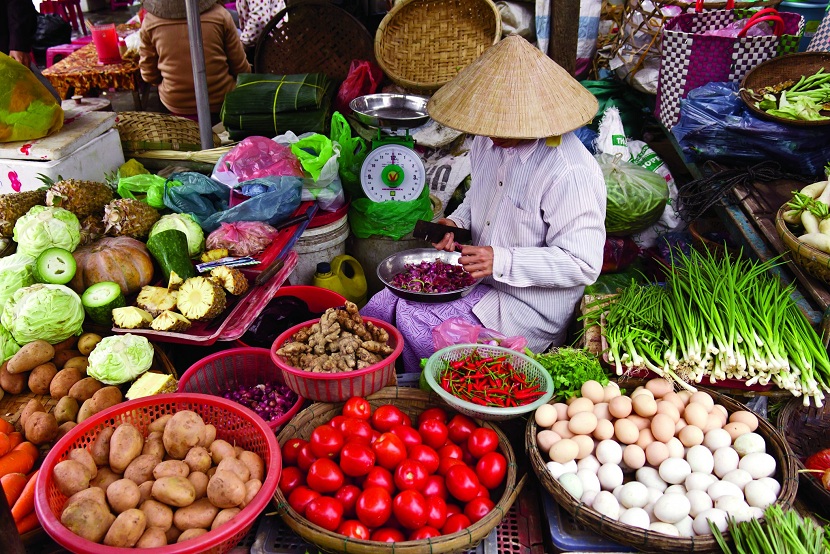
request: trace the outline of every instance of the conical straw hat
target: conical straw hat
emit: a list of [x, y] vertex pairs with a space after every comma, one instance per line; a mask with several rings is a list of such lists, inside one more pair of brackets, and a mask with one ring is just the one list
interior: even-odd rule
[[506, 38], [490, 48], [434, 94], [428, 103], [427, 110], [432, 119], [451, 128], [471, 134], [502, 138], [535, 139], [561, 135], [585, 125], [596, 115], [599, 106], [596, 98], [560, 66], [521, 37], [515, 35]]

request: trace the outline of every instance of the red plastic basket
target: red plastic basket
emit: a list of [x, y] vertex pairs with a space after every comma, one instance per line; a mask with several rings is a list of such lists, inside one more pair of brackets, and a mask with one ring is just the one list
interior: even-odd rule
[[395, 362], [402, 352], [403, 346], [403, 337], [395, 327], [381, 320], [365, 316], [362, 320], [370, 322], [386, 330], [390, 336], [388, 344], [394, 349], [392, 354], [382, 361], [363, 369], [350, 372], [326, 373], [314, 373], [290, 366], [275, 352], [301, 329], [317, 323], [319, 319], [312, 320], [292, 327], [281, 334], [275, 341], [271, 348], [271, 358], [283, 372], [285, 384], [302, 397], [319, 402], [342, 402], [353, 396], [367, 396], [390, 384], [395, 374]]
[[271, 501], [278, 484], [281, 471], [281, 453], [275, 435], [262, 419], [250, 410], [234, 402], [210, 395], [173, 393], [152, 396], [122, 403], [96, 414], [75, 427], [53, 446], [44, 460], [36, 482], [35, 509], [42, 526], [56, 543], [77, 554], [125, 554], [137, 550], [106, 546], [85, 539], [73, 533], [61, 524], [60, 515], [67, 498], [59, 492], [51, 475], [56, 464], [66, 459], [70, 449], [87, 447], [104, 428], [128, 422], [134, 425], [146, 436], [149, 423], [163, 415], [183, 410], [192, 410], [217, 429], [217, 437], [257, 453], [265, 462], [267, 474], [259, 493], [231, 522], [194, 539], [160, 548], [142, 549], [141, 553], [156, 554], [219, 554], [229, 551], [245, 537], [256, 519]]

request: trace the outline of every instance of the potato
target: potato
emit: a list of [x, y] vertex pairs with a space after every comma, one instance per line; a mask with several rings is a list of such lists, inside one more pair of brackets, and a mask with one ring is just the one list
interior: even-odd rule
[[153, 475], [155, 479], [159, 479], [163, 477], [176, 476], [187, 477], [190, 472], [189, 468], [185, 462], [178, 460], [168, 460], [162, 462], [155, 467], [153, 471]]
[[129, 423], [123, 423], [116, 428], [112, 436], [111, 440], [109, 456], [109, 464], [112, 470], [119, 473], [123, 472], [126, 468], [141, 452], [143, 448], [144, 439], [142, 434], [136, 427]]
[[245, 483], [245, 487], [246, 491], [245, 497], [243, 501], [240, 505], [240, 508], [243, 508], [249, 504], [260, 490], [262, 485], [261, 481], [255, 479], [251, 479]]
[[211, 424], [207, 424], [205, 427], [205, 439], [198, 444], [205, 448], [209, 448], [212, 443], [215, 439], [216, 435], [216, 430], [215, 426]]
[[105, 506], [106, 506], [106, 497], [105, 493], [101, 488], [95, 487], [90, 487], [77, 492], [68, 499], [64, 509], [71, 503], [78, 502], [84, 499], [91, 499]]
[[135, 547], [141, 549], [167, 547], [167, 541], [165, 531], [157, 527], [151, 527], [149, 525], [136, 544]]
[[155, 481], [152, 488], [152, 495], [154, 499], [169, 505], [179, 507], [184, 507], [193, 503], [195, 499], [195, 489], [192, 483], [186, 478], [178, 476], [172, 476], [170, 477], [164, 477]]
[[219, 508], [229, 508], [238, 506], [244, 501], [246, 494], [246, 490], [243, 481], [231, 471], [216, 471], [214, 475], [210, 479], [207, 489], [207, 495], [211, 502]]
[[204, 432], [205, 425], [201, 417], [195, 412], [188, 410], [183, 410], [176, 413], [170, 420], [165, 427], [163, 433], [163, 443], [166, 451], [172, 458], [180, 460], [185, 458], [188, 450], [204, 439]]
[[78, 461], [72, 460], [65, 460], [55, 465], [53, 472], [53, 479], [60, 492], [66, 496], [69, 497], [82, 490], [87, 489], [90, 485], [90, 477], [88, 469]]
[[52, 361], [56, 366], [59, 370], [64, 368], [65, 365], [68, 360], [82, 355], [78, 350], [72, 349], [65, 349], [56, 352], [54, 357]]
[[205, 497], [209, 479], [207, 475], [203, 472], [194, 471], [189, 474], [187, 478], [193, 484], [196, 495], [195, 498], [198, 499]]
[[173, 416], [173, 414], [168, 414], [161, 416], [149, 424], [148, 431], [152, 433], [155, 432], [163, 432], [167, 424]]
[[238, 508], [227, 508], [222, 510], [217, 514], [210, 527], [211, 531], [215, 529], [228, 522], [238, 515], [241, 510]]
[[61, 523], [75, 534], [94, 542], [100, 543], [107, 533], [115, 519], [105, 504], [101, 503], [89, 498], [86, 498], [66, 506], [61, 515]]
[[29, 401], [21, 412], [18, 420], [21, 426], [21, 427], [25, 428], [25, 424], [31, 415], [38, 412], [44, 412], [46, 411], [41, 403], [36, 399], [29, 400]]
[[109, 455], [111, 438], [115, 430], [113, 427], [107, 427], [102, 430], [99, 433], [90, 445], [89, 450], [97, 466], [106, 466], [109, 462]]
[[85, 377], [74, 384], [68, 392], [68, 396], [74, 398], [80, 402], [83, 402], [89, 399], [104, 386], [101, 382], [91, 377]]
[[263, 481], [265, 476], [265, 465], [261, 457], [257, 454], [251, 451], [245, 450], [236, 458], [245, 465], [249, 471], [250, 479], [255, 479]]
[[85, 376], [76, 368], [68, 368], [59, 370], [51, 382], [49, 392], [52, 397], [58, 399], [68, 395], [69, 391], [74, 384], [81, 380]]
[[88, 358], [85, 356], [76, 356], [67, 360], [63, 366], [63, 369], [71, 368], [75, 368], [82, 372], [85, 376], [88, 365]]
[[68, 451], [68, 459], [77, 461], [83, 465], [87, 469], [91, 479], [95, 477], [97, 474], [98, 469], [89, 451], [84, 448], [76, 448]]
[[35, 367], [28, 375], [28, 387], [33, 393], [41, 395], [49, 394], [50, 386], [51, 381], [57, 373], [57, 369], [54, 364], [50, 362], [46, 362]]
[[6, 392], [10, 394], [19, 394], [23, 392], [27, 386], [28, 376], [27, 374], [12, 374], [7, 371], [8, 362], [4, 362], [0, 368], [0, 387]]
[[92, 402], [92, 408], [96, 414], [97, 413], [115, 405], [119, 403], [123, 400], [123, 395], [120, 389], [116, 386], [103, 386], [99, 390], [94, 393], [91, 398]]
[[178, 538], [182, 533], [182, 531], [176, 528], [176, 527], [172, 525], [165, 533], [167, 540], [168, 545], [176, 543]]
[[213, 441], [209, 448], [212, 458], [214, 464], [218, 465], [224, 458], [235, 458], [235, 452], [233, 446], [226, 441], [220, 439]]
[[95, 347], [102, 339], [100, 335], [93, 333], [84, 333], [78, 338], [77, 345], [77, 350], [84, 356], [89, 356], [89, 355]]
[[122, 475], [114, 472], [108, 467], [104, 466], [98, 468], [98, 472], [95, 478], [90, 481], [90, 486], [100, 488], [105, 492], [112, 483], [123, 478]]
[[53, 412], [59, 425], [68, 422], [75, 422], [78, 415], [79, 407], [78, 401], [68, 395], [60, 399], [54, 408]]
[[[81, 423], [95, 414], [93, 410], [93, 404], [90, 398], [82, 403], [76, 417], [76, 422]], [[63, 398], [69, 398], [68, 396]]]
[[194, 502], [189, 506], [176, 510], [173, 516], [173, 522], [176, 527], [184, 531], [191, 529], [205, 529], [209, 528], [219, 511], [207, 498], [203, 498]]
[[124, 471], [124, 478], [128, 479], [139, 485], [149, 480], [153, 480], [153, 469], [161, 462], [160, 458], [150, 454], [141, 454], [132, 460], [128, 467]]
[[173, 524], [173, 510], [167, 505], [155, 500], [150, 499], [141, 503], [140, 509], [146, 516], [148, 527], [157, 527], [165, 531]]
[[234, 457], [238, 457], [244, 450], [241, 446], [237, 445], [235, 445], [234, 448]]
[[80, 337], [73, 335], [68, 338], [56, 344], [52, 345], [54, 349], [56, 354], [62, 351], [74, 349]]
[[155, 481], [153, 480], [143, 482], [139, 487], [140, 496], [140, 503], [142, 503], [152, 499], [152, 486]]
[[141, 495], [137, 484], [130, 479], [122, 478], [110, 484], [106, 491], [106, 497], [113, 511], [118, 514], [137, 507], [139, 504]]
[[29, 416], [24, 427], [24, 435], [27, 440], [35, 445], [39, 445], [53, 441], [57, 435], [58, 429], [58, 425], [54, 415], [41, 412], [35, 412]]
[[178, 538], [176, 542], [179, 543], [184, 542], [188, 540], [196, 538], [208, 532], [207, 529], [190, 529], [181, 533]]
[[245, 464], [235, 458], [225, 458], [217, 465], [217, 471], [227, 470], [237, 475], [243, 483], [247, 482], [250, 478], [250, 472]]
[[53, 346], [44, 340], [36, 340], [21, 347], [19, 351], [12, 356], [8, 361], [7, 371], [12, 374], [17, 374], [33, 370], [36, 367], [50, 361], [54, 357], [55, 353]]
[[162, 440], [162, 432], [151, 432], [145, 440], [144, 446], [142, 450], [142, 454], [150, 454], [156, 456], [159, 460], [160, 463], [166, 455]]
[[190, 469], [190, 471], [199, 471], [203, 472], [208, 470], [212, 464], [212, 459], [210, 454], [204, 447], [196, 446], [189, 450], [184, 460]]
[[65, 435], [73, 428], [78, 424], [73, 421], [69, 421], [62, 424], [58, 426], [58, 431], [55, 437], [55, 442], [61, 439]]
[[212, 466], [206, 473], [207, 477], [210, 478], [214, 475], [217, 469], [217, 467], [216, 466]]
[[109, 546], [130, 548], [134, 546], [144, 533], [146, 526], [146, 519], [144, 513], [137, 509], [128, 509], [118, 515], [106, 534], [103, 543]]

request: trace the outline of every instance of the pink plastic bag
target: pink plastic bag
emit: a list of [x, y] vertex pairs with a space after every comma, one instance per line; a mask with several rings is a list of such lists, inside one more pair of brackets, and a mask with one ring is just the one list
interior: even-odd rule
[[432, 329], [433, 344], [436, 351], [446, 347], [458, 344], [486, 344], [500, 346], [517, 351], [523, 352], [527, 344], [527, 340], [521, 336], [508, 337], [496, 331], [473, 324], [461, 318], [450, 318]]
[[235, 187], [241, 182], [260, 177], [275, 176], [290, 176], [303, 177], [303, 169], [299, 160], [291, 151], [289, 147], [279, 144], [265, 137], [255, 136], [243, 140], [228, 152], [222, 156], [215, 166], [212, 177], [217, 180], [231, 187]]
[[378, 65], [372, 62], [364, 60], [352, 60], [348, 75], [341, 85], [334, 103], [335, 110], [344, 115], [349, 115], [352, 111], [348, 104], [355, 98], [376, 92], [383, 78], [383, 71]]
[[278, 231], [269, 225], [261, 222], [240, 221], [231, 223], [222, 223], [219, 228], [209, 234], [206, 241], [207, 249], [213, 249], [226, 248], [231, 256], [253, 256], [265, 250], [277, 236]]

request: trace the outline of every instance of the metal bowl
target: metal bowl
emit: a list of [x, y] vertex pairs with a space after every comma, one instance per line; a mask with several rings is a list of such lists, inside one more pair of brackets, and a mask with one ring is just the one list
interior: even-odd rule
[[381, 261], [377, 268], [377, 276], [392, 293], [401, 298], [414, 301], [428, 303], [439, 303], [451, 301], [465, 296], [471, 292], [476, 285], [480, 283], [482, 279], [477, 279], [473, 284], [458, 290], [444, 293], [426, 293], [409, 291], [396, 287], [391, 284], [395, 276], [405, 270], [406, 264], [416, 264], [426, 261], [440, 260], [448, 264], [458, 265], [461, 254], [456, 252], [439, 251], [431, 248], [408, 250], [396, 253]]
[[426, 108], [428, 99], [424, 97], [404, 94], [391, 94], [384, 93], [360, 96], [350, 101], [350, 107], [359, 121], [368, 126], [378, 128], [403, 129], [409, 129], [421, 126], [428, 121], [429, 117]]

